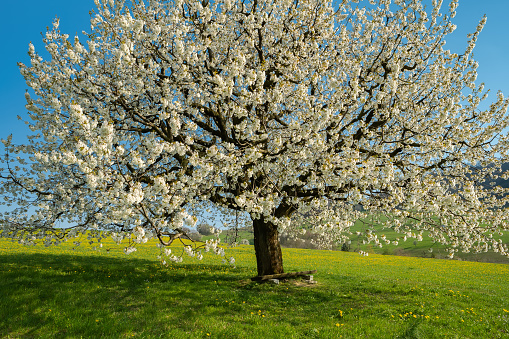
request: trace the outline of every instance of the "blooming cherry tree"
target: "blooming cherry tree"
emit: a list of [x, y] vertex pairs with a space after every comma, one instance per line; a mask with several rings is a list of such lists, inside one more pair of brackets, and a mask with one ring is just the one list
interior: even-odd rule
[[[507, 193], [502, 187], [487, 187], [483, 182], [500, 174], [500, 165], [508, 157], [508, 101], [500, 92], [486, 110], [479, 107], [489, 93], [475, 83], [477, 63], [472, 58], [472, 50], [487, 18], [482, 19], [462, 55], [446, 50], [445, 37], [455, 29], [454, 19], [457, 0], [444, 9], [440, 0], [433, 0], [429, 9], [419, 0], [324, 1], [320, 0], [205, 0], [131, 1], [96, 0], [97, 8], [85, 41], [60, 33], [57, 19], [43, 39], [50, 58], [46, 61], [30, 46], [31, 66], [20, 64], [21, 72], [34, 94], [26, 94], [31, 130], [37, 132], [26, 145], [14, 145], [7, 139], [1, 190], [7, 203], [16, 207], [4, 215], [0, 235], [27, 243], [40, 240], [52, 245], [88, 230], [88, 237], [111, 235], [117, 242], [129, 238], [128, 254], [137, 244], [156, 237], [171, 261], [182, 260], [166, 247], [185, 235], [184, 226], [196, 223], [196, 213], [210, 207], [247, 213], [253, 222], [258, 275], [283, 273], [279, 233], [313, 232], [323, 248], [345, 240], [357, 219], [366, 224], [365, 240], [379, 246], [396, 241], [374, 231], [376, 224], [402, 233], [402, 240], [429, 236], [439, 243], [450, 245], [450, 256], [458, 250], [479, 252], [493, 250], [508, 256], [507, 247], [498, 239], [507, 228]], [[216, 241], [208, 241], [203, 248], [224, 255]], [[201, 257], [199, 246], [186, 246], [187, 255]]]

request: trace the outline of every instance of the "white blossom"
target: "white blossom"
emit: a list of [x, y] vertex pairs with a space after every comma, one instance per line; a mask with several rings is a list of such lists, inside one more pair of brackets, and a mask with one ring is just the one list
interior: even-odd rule
[[[449, 8], [441, 8], [441, 0], [424, 6], [422, 1], [396, 1], [386, 11], [387, 0], [376, 0], [362, 10], [348, 1], [302, 0], [298, 5], [286, 0], [272, 0], [261, 6], [238, 0], [203, 2], [153, 1], [131, 5], [123, 1], [98, 1], [86, 43], [58, 31], [58, 20], [44, 36], [48, 58], [41, 57], [29, 43], [30, 66], [20, 64], [21, 72], [31, 90], [26, 96], [30, 130], [38, 134], [26, 145], [12, 145], [11, 137], [3, 138], [2, 167], [14, 169], [1, 176], [0, 190], [14, 208], [1, 214], [0, 235], [30, 245], [40, 242], [50, 245], [59, 241], [53, 233], [70, 240], [92, 228], [98, 230], [96, 237], [110, 236], [117, 243], [128, 242], [125, 253], [136, 250], [132, 245], [157, 239], [168, 262], [182, 262], [184, 254], [201, 259], [202, 251], [227, 257], [217, 237], [204, 243], [191, 242], [180, 251], [168, 249], [176, 239], [186, 239], [186, 229], [207, 218], [207, 209], [223, 214], [226, 224], [243, 217], [248, 224], [277, 240], [278, 232], [295, 236], [306, 231], [316, 235], [315, 245], [326, 249], [345, 242], [355, 221], [361, 220], [369, 231], [356, 234], [367, 244], [377, 246], [430, 236], [434, 241], [464, 251], [492, 250], [509, 255], [498, 234], [509, 228], [504, 209], [509, 199], [508, 188], [483, 186], [483, 180], [498, 177], [501, 164], [509, 159], [507, 100], [500, 92], [489, 106], [483, 85], [476, 85], [478, 65], [471, 54], [487, 18], [482, 18], [461, 53], [452, 53], [444, 43], [454, 28], [453, 18], [459, 2], [451, 0]], [[390, 239], [372, 230], [380, 224], [402, 234], [401, 238]], [[70, 228], [58, 227], [61, 222]]]

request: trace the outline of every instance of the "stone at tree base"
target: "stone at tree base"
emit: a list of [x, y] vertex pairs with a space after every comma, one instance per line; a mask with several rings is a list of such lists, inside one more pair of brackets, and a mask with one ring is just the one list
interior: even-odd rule
[[273, 274], [269, 275], [257, 276], [250, 279], [253, 281], [261, 281], [270, 279], [275, 278], [273, 279], [284, 278], [288, 278], [292, 277], [305, 276], [317, 272], [317, 270], [310, 270], [312, 271], [307, 271], [295, 272], [287, 273]]

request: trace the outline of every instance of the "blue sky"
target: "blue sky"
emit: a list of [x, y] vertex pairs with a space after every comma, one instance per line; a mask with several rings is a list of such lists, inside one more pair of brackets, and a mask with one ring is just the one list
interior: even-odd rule
[[[83, 30], [90, 31], [89, 11], [95, 8], [93, 0], [25, 0], [23, 1], [2, 1], [0, 8], [0, 13], [5, 13], [0, 21], [0, 29], [2, 33], [2, 51], [0, 55], [0, 138], [5, 138], [12, 132], [14, 142], [18, 143], [23, 142], [29, 131], [26, 125], [17, 119], [17, 115], [26, 118], [24, 93], [27, 87], [18, 70], [17, 62], [30, 63], [27, 54], [28, 44], [31, 40], [39, 51], [43, 49], [41, 32], [45, 32], [47, 26], [51, 26], [53, 20], [57, 15], [60, 19], [60, 30], [73, 36]], [[486, 83], [486, 88], [490, 88], [495, 93], [500, 90], [509, 97], [509, 40], [507, 36], [509, 32], [509, 21], [506, 16], [509, 11], [509, 0], [461, 0], [454, 23], [459, 27], [454, 34], [448, 37], [447, 41], [449, 48], [456, 52], [461, 52], [466, 46], [466, 34], [474, 31], [477, 24], [485, 13], [488, 18], [487, 25], [481, 34], [475, 50], [475, 59], [479, 61], [478, 80]]]

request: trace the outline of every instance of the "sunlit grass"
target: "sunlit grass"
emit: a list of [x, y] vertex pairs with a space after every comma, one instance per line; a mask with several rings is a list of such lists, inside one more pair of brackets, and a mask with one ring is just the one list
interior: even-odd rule
[[[409, 238], [404, 242], [403, 235], [394, 231], [393, 229], [375, 224], [374, 229], [379, 236], [384, 235], [391, 241], [398, 240], [398, 244], [385, 244], [380, 248], [373, 245], [373, 243], [363, 245], [364, 233], [368, 227], [358, 220], [350, 230], [353, 234], [350, 237], [351, 242], [350, 247], [350, 251], [356, 252], [361, 250], [371, 254], [378, 254], [433, 258], [443, 259], [448, 258], [449, 253], [446, 245], [439, 244], [429, 237], [427, 232], [423, 232], [423, 241], [417, 241], [413, 238]], [[461, 260], [509, 264], [509, 258], [494, 252], [491, 250], [485, 253], [464, 253], [460, 250], [455, 253], [455, 260]], [[254, 236], [252, 232], [248, 232], [242, 229], [238, 233], [238, 242], [246, 238], [252, 245], [254, 242]], [[498, 237], [505, 243], [509, 243], [509, 232]], [[220, 236], [223, 242], [225, 242], [227, 233], [231, 240], [232, 229], [231, 231], [221, 233]], [[341, 244], [337, 244], [336, 249], [341, 249]], [[213, 238], [213, 236], [209, 236], [202, 239], [208, 239]], [[356, 232], [361, 232], [360, 236], [356, 235]]]
[[249, 278], [256, 275], [255, 260], [252, 246], [240, 246], [227, 250], [227, 255], [236, 257], [236, 269], [222, 264], [220, 258], [208, 255], [201, 262], [189, 257], [182, 263], [163, 267], [157, 257], [159, 251], [153, 243], [140, 246], [139, 250], [127, 256], [120, 247], [108, 241], [99, 252], [82, 246], [73, 250], [69, 243], [56, 247], [25, 247], [0, 239], [0, 337], [84, 337], [243, 338], [357, 338], [361, 337], [376, 338], [505, 338], [509, 337], [509, 265], [375, 255], [364, 257], [354, 253], [293, 249], [283, 249], [286, 271], [318, 269], [316, 285], [288, 282], [277, 285], [251, 283]]

